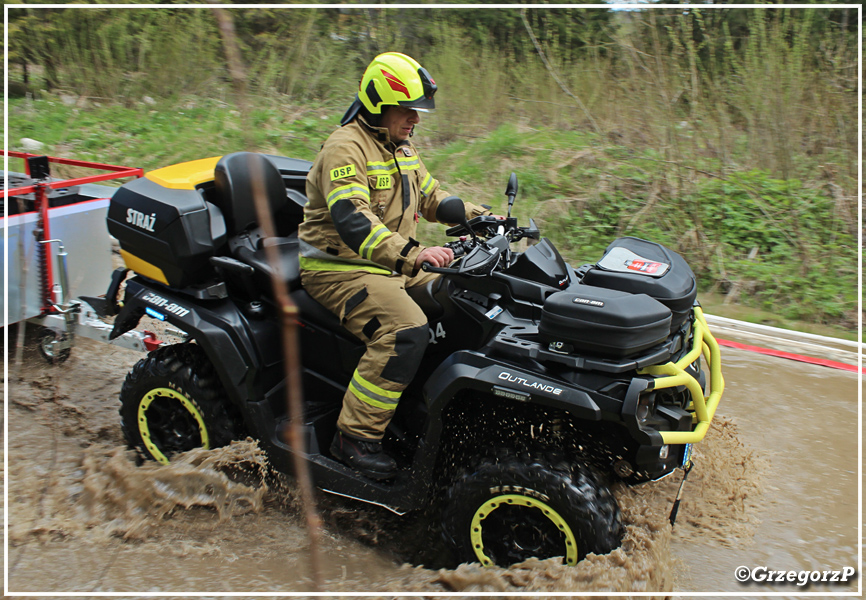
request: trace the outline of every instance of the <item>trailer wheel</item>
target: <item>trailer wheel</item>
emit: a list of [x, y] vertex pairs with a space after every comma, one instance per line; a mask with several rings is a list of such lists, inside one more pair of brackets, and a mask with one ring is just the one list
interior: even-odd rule
[[120, 394], [121, 427], [128, 444], [147, 458], [167, 465], [173, 455], [201, 447], [207, 449], [225, 445], [241, 436], [242, 428], [230, 405], [212, 365], [202, 350], [194, 344], [178, 344], [158, 348], [136, 364], [127, 376]]
[[622, 528], [618, 506], [609, 488], [587, 469], [537, 456], [520, 457], [501, 450], [496, 458], [483, 458], [461, 473], [448, 491], [442, 516], [443, 532], [461, 562], [479, 562], [485, 566], [497, 565], [504, 567], [535, 557], [541, 559], [561, 556], [565, 564], [574, 565], [590, 552], [605, 554], [616, 548], [621, 540]]
[[41, 356], [48, 362], [54, 364], [66, 361], [71, 356], [71, 348], [65, 344], [69, 339], [67, 333], [60, 333], [48, 327], [41, 327], [38, 334], [38, 350]]

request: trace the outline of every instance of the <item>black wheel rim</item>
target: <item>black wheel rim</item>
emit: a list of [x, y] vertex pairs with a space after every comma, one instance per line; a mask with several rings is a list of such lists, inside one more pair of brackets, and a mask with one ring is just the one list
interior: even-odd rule
[[574, 565], [577, 561], [577, 544], [571, 529], [562, 517], [546, 503], [538, 499], [516, 495], [503, 495], [487, 501], [477, 510], [472, 522], [472, 539], [474, 552], [485, 567], [494, 564], [505, 567], [532, 557], [544, 559], [563, 555], [567, 564]]
[[145, 446], [154, 459], [166, 465], [172, 455], [200, 447], [209, 448], [209, 441], [203, 418], [199, 409], [189, 398], [172, 389], [166, 388], [158, 388], [146, 393], [139, 406], [138, 415], [139, 430]]

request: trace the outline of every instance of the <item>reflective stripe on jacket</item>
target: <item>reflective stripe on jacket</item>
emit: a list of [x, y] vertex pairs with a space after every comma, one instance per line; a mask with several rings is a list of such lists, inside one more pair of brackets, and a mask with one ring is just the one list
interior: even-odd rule
[[[409, 141], [391, 143], [387, 129], [370, 127], [359, 115], [350, 123], [331, 134], [317, 156], [307, 177], [306, 190], [309, 201], [305, 209], [305, 219], [299, 228], [301, 268], [308, 270], [347, 270], [358, 268], [374, 272], [395, 272], [412, 276], [417, 255], [424, 249], [414, 239], [416, 232], [415, 213], [434, 223], [438, 203], [448, 195], [440, 189], [438, 181], [428, 173], [414, 145]], [[467, 218], [487, 213], [484, 208], [466, 202]]]

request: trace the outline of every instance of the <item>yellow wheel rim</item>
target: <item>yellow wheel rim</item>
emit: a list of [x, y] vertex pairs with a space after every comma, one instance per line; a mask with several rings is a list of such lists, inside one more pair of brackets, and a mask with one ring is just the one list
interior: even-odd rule
[[470, 538], [475, 555], [483, 566], [494, 566], [493, 560], [485, 554], [482, 537], [483, 521], [498, 508], [504, 506], [519, 506], [537, 509], [561, 531], [565, 537], [564, 551], [566, 565], [573, 566], [577, 564], [578, 550], [576, 539], [572, 530], [565, 520], [556, 511], [543, 501], [527, 496], [510, 494], [493, 497], [477, 508], [470, 525]]
[[161, 398], [177, 401], [195, 420], [201, 440], [201, 447], [209, 450], [209, 439], [203, 416], [197, 406], [191, 399], [175, 390], [168, 388], [154, 388], [143, 397], [138, 408], [138, 425], [141, 438], [147, 450], [159, 463], [168, 465], [170, 461], [157, 446], [152, 439], [146, 415], [147, 410], [156, 399]]

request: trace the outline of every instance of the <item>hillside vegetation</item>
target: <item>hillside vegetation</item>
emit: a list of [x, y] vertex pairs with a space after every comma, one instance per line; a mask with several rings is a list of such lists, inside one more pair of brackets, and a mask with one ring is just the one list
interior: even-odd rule
[[230, 9], [243, 66], [242, 81], [227, 70], [222, 34], [212, 9], [39, 9], [10, 7], [10, 81], [21, 96], [9, 102], [9, 149], [20, 149], [22, 137], [39, 140], [47, 153], [153, 169], [170, 163], [246, 149], [311, 159], [348, 105], [366, 62], [380, 51], [399, 50], [415, 56], [438, 81], [437, 112], [424, 116], [416, 140], [430, 169], [450, 192], [503, 209], [505, 183], [511, 170], [521, 179], [516, 215], [535, 218], [567, 258], [577, 263], [597, 260], [609, 241], [624, 234], [656, 240], [683, 254], [698, 275], [702, 290], [764, 311], [771, 319], [796, 319], [855, 328], [857, 312], [857, 95], [856, 10], [819, 8], [696, 9], [625, 12], [575, 8], [487, 9]]

